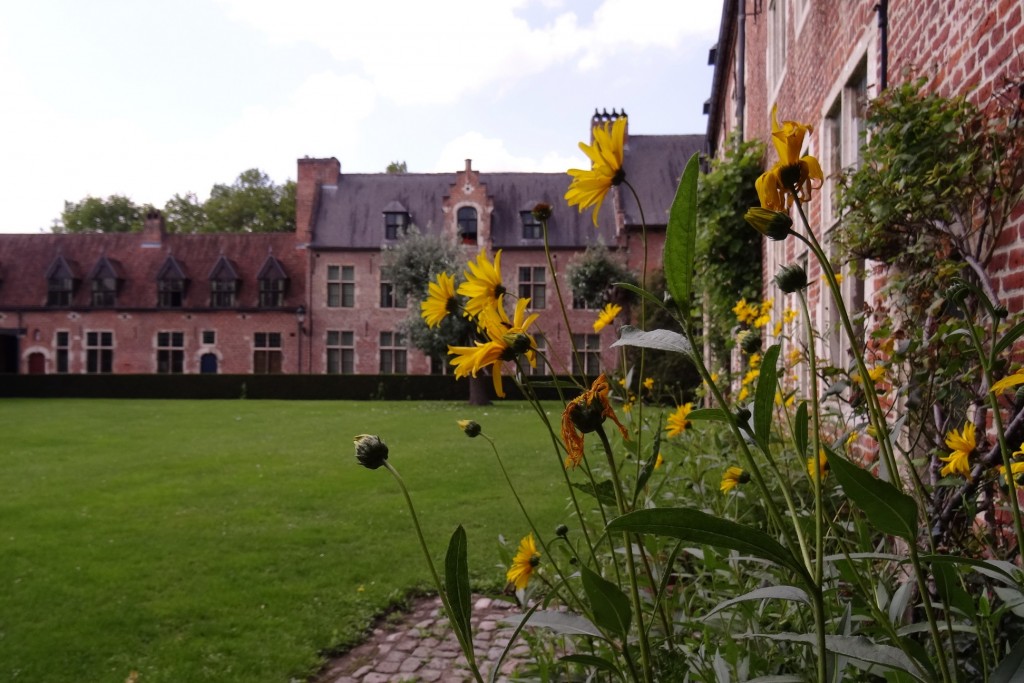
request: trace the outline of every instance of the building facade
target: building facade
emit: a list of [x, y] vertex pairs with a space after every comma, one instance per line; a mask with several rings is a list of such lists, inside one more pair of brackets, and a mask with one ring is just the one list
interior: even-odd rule
[[[812, 124], [804, 152], [819, 159], [826, 181], [807, 206], [809, 223], [826, 249], [831, 249], [830, 233], [839, 218], [834, 199], [835, 180], [844, 170], [857, 165], [868, 102], [886, 88], [925, 76], [928, 90], [947, 97], [963, 96], [980, 107], [996, 98], [1021, 98], [1024, 69], [1024, 5], [1018, 0], [953, 0], [943, 3], [914, 0], [725, 0], [718, 44], [714, 52], [715, 71], [712, 96], [707, 104], [709, 152], [720, 153], [730, 132], [739, 131], [744, 139], [770, 140], [772, 108], [778, 106], [779, 118]], [[809, 297], [817, 329], [829, 331], [820, 351], [834, 365], [846, 367], [849, 356], [828, 297], [821, 297], [819, 268], [798, 240], [764, 241], [764, 295], [775, 300], [779, 316], [784, 299], [771, 279], [782, 264], [806, 264], [810, 280]], [[1014, 211], [986, 267], [1000, 301], [1014, 314], [1024, 309], [1024, 208]], [[843, 282], [845, 298], [855, 308], [877, 300], [886, 276], [884, 270], [868, 262], [866, 278], [848, 277]]]
[[[593, 374], [616, 365], [617, 353], [608, 350], [615, 330], [591, 331], [597, 311], [570, 307], [571, 332], [567, 330], [555, 296], [555, 278], [573, 306], [564, 269], [591, 244], [606, 244], [613, 256], [638, 273], [643, 260], [640, 212], [633, 197], [617, 190], [606, 201], [595, 230], [590, 215], [566, 206], [563, 196], [571, 178], [563, 173], [487, 173], [475, 170], [468, 159], [463, 170], [446, 174], [343, 174], [338, 159], [299, 159], [294, 234], [166, 234], [159, 214], [149, 215], [142, 233], [0, 235], [0, 373], [255, 373], [422, 374], [447, 372], [447, 360], [431, 358], [412, 347], [401, 331], [401, 323], [417, 304], [399, 300], [382, 270], [383, 253], [398, 243], [408, 226], [463, 245], [467, 262], [483, 250], [491, 259], [500, 249], [503, 278], [509, 291], [528, 298], [540, 317], [533, 328], [556, 373], [580, 370]], [[657, 267], [669, 208], [686, 159], [704, 146], [703, 135], [657, 136], [628, 136], [624, 166], [643, 203], [653, 268]], [[548, 222], [552, 269], [547, 262], [539, 225], [529, 212], [540, 201], [551, 205], [554, 213]], [[571, 333], [583, 354], [573, 362]], [[595, 114], [594, 123], [603, 123], [619, 114]]]

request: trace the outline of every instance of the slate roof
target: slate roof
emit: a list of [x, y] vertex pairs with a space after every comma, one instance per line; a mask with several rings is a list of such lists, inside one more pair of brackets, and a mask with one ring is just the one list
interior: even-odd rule
[[246, 308], [258, 306], [258, 274], [270, 255], [274, 256], [289, 277], [289, 284], [284, 303], [285, 307], [297, 307], [305, 301], [305, 274], [307, 251], [297, 249], [294, 233], [256, 234], [164, 235], [160, 246], [144, 246], [142, 233], [114, 233], [110, 234], [22, 234], [0, 235], [0, 267], [4, 275], [0, 283], [0, 308], [43, 307], [47, 298], [47, 273], [59, 256], [63, 258], [80, 281], [75, 293], [72, 308], [89, 308], [88, 275], [104, 257], [113, 264], [121, 281], [115, 308], [155, 308], [157, 300], [157, 277], [170, 255], [190, 280], [183, 308], [208, 308], [210, 289], [208, 277], [222, 256], [230, 260], [239, 277], [238, 308]]
[[[313, 249], [379, 249], [385, 243], [383, 213], [398, 206], [409, 212], [413, 224], [426, 234], [439, 234], [444, 223], [442, 207], [455, 179], [455, 173], [429, 174], [341, 174], [338, 184], [322, 186], [312, 245]], [[494, 204], [491, 219], [491, 237], [495, 248], [535, 247], [540, 245], [540, 240], [523, 240], [520, 212], [531, 209], [538, 201], [552, 205], [553, 214], [549, 222], [549, 238], [553, 247], [583, 246], [598, 241], [613, 245], [616, 238], [611, 196], [606, 199], [595, 232], [590, 210], [581, 213], [567, 205], [563, 198], [572, 178], [565, 173], [489, 173], [480, 171], [478, 177]], [[704, 135], [680, 135], [658, 136], [634, 135], [628, 137], [624, 158], [624, 166], [628, 179], [640, 195], [649, 227], [666, 225], [669, 208], [686, 161], [703, 147]], [[626, 226], [640, 225], [640, 214], [630, 192], [622, 191]]]

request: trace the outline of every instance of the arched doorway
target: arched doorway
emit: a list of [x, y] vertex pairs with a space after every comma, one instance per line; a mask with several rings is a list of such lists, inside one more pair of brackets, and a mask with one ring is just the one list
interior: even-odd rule
[[46, 374], [46, 360], [44, 354], [40, 352], [34, 352], [29, 354], [28, 359], [28, 374]]
[[200, 372], [203, 374], [216, 374], [218, 370], [218, 360], [216, 355], [212, 353], [206, 353], [201, 356], [200, 361]]

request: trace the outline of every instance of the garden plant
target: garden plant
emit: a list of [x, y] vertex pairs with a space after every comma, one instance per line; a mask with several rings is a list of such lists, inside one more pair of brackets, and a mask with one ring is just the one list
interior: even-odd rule
[[[1024, 678], [1024, 586], [1019, 549], [1024, 538], [1017, 488], [1024, 466], [1022, 398], [1012, 392], [1024, 379], [1013, 366], [1024, 324], [1009, 314], [978, 275], [985, 258], [949, 274], [913, 344], [889, 336], [914, 321], [846, 307], [839, 270], [805, 216], [825, 178], [817, 159], [803, 153], [810, 126], [778, 117], [772, 110], [770, 147], [778, 158], [754, 183], [758, 202], [744, 217], [766, 240], [799, 240], [821, 274], [821, 295], [831, 299], [850, 350], [850, 365], [836, 368], [820, 357], [824, 335], [809, 315], [807, 268], [787, 264], [774, 278], [787, 304], [777, 316], [773, 303], [742, 299], [733, 306], [743, 372], [731, 383], [703, 352], [702, 331], [695, 321], [699, 159], [689, 159], [671, 209], [662, 259], [666, 297], [652, 295], [646, 255], [638, 285], [621, 283], [638, 301], [629, 311], [609, 299], [594, 323], [595, 329], [622, 321], [616, 346], [624, 352], [620, 373], [553, 383], [562, 394], [562, 419], [553, 421], [534, 397], [538, 384], [526, 367], [549, 363], [533, 341], [537, 316], [503, 285], [499, 251], [492, 261], [481, 251], [462, 274], [439, 274], [422, 303], [423, 318], [432, 326], [449, 316], [465, 316], [476, 325], [476, 342], [447, 348], [458, 378], [489, 372], [499, 397], [505, 381], [517, 382], [551, 441], [551, 466], [561, 471], [570, 518], [554, 529], [538, 527], [505, 466], [516, 444], [491, 437], [487, 422], [461, 421], [470, 448], [493, 454], [496, 481], [508, 486], [518, 509], [521, 542], [506, 557], [508, 586], [524, 609], [515, 635], [530, 642], [536, 665], [526, 675], [544, 680], [673, 681], [1015, 681]], [[574, 171], [566, 201], [597, 213], [610, 192], [633, 192], [623, 160], [624, 118], [594, 128], [592, 145], [581, 144], [593, 167]], [[475, 680], [495, 675], [478, 667], [472, 646], [466, 533], [455, 528], [442, 568], [433, 566], [426, 542], [421, 545]], [[1018, 119], [1008, 114], [987, 127], [989, 146], [969, 161], [1010, 208], [1021, 200]], [[673, 378], [647, 375], [644, 354], [652, 350], [676, 353], [695, 368], [702, 382], [691, 397], [663, 392]], [[407, 451], [388, 448], [377, 436], [356, 438], [359, 463], [395, 474], [415, 521], [415, 484], [397, 477]], [[908, 365], [926, 347], [957, 361], [942, 372], [918, 373]], [[919, 425], [922, 396], [944, 413], [938, 429]], [[971, 194], [956, 224], [962, 231], [982, 205]], [[949, 135], [981, 135], [938, 114], [934, 116]], [[893, 161], [867, 156], [876, 179]], [[549, 206], [534, 208], [547, 239]], [[673, 329], [652, 329], [649, 321], [668, 318]], [[556, 295], [564, 313], [568, 294], [556, 289]], [[873, 201], [850, 190], [850, 202]], [[903, 107], [920, 94], [903, 92]]]

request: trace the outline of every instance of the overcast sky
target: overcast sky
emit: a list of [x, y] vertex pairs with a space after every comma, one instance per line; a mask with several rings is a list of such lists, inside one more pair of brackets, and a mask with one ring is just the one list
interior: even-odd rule
[[588, 124], [595, 107], [628, 111], [631, 132], [641, 134], [704, 133], [706, 124], [701, 105], [709, 97], [712, 72], [706, 56], [717, 38], [720, 0], [332, 0], [34, 0], [0, 5], [0, 232], [47, 232], [67, 201], [118, 194], [160, 207], [175, 193], [195, 192], [203, 200], [214, 183], [231, 183], [243, 169], [260, 167], [278, 184], [296, 176], [296, 158], [337, 156], [344, 172], [381, 172], [391, 160], [406, 160], [410, 172], [455, 172], [470, 158], [480, 171], [560, 171], [585, 163], [576, 143], [588, 138]]

